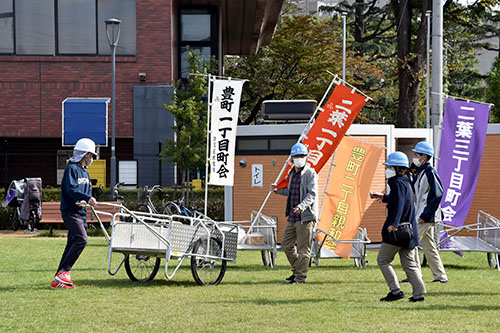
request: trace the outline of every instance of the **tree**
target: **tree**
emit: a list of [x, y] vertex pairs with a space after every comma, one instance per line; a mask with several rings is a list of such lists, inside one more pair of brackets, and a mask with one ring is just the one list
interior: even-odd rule
[[[205, 164], [206, 150], [206, 139], [207, 107], [205, 102], [205, 98], [208, 86], [206, 76], [198, 75], [192, 75], [185, 81], [180, 80], [174, 83], [175, 91], [171, 104], [165, 104], [164, 107], [174, 116], [175, 122], [173, 128], [175, 135], [175, 140], [167, 138], [166, 143], [160, 154], [160, 158], [170, 161], [175, 163], [179, 170], [181, 177], [181, 184], [189, 183], [189, 170], [197, 167], [201, 167]], [[205, 74], [209, 72], [210, 68], [214, 68], [213, 59], [208, 62], [201, 62], [199, 54], [189, 50], [188, 67], [190, 73]]]
[[490, 122], [500, 122], [500, 58], [497, 57], [493, 65], [492, 71], [489, 75], [487, 82], [488, 82], [487, 97], [489, 102], [495, 104], [491, 111]]
[[333, 77], [325, 71], [326, 70], [339, 74], [341, 66], [341, 30], [338, 25], [330, 20], [322, 20], [308, 16], [285, 16], [281, 18], [272, 41], [269, 45], [261, 48], [256, 55], [227, 58], [225, 64], [225, 74], [229, 76], [248, 79], [249, 83], [243, 88], [240, 110], [239, 124], [249, 124], [257, 118], [263, 101], [270, 99], [315, 99], [319, 101], [329, 83]]

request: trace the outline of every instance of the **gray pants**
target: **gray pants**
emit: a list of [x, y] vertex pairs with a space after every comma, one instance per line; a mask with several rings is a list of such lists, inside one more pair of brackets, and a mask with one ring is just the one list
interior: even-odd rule
[[287, 222], [283, 235], [282, 242], [282, 247], [285, 252], [289, 262], [292, 267], [292, 271], [296, 281], [299, 282], [306, 282], [307, 274], [309, 267], [309, 263], [311, 243], [311, 239], [314, 225], [314, 221], [304, 222], [305, 223], [297, 222]]
[[400, 289], [399, 281], [391, 264], [396, 254], [399, 253], [401, 265], [405, 272], [413, 289], [413, 296], [419, 296], [426, 293], [424, 282], [423, 282], [420, 268], [415, 260], [415, 255], [416, 249], [409, 249], [400, 247], [386, 243], [382, 243], [377, 258], [377, 262], [388, 285], [391, 291]]
[[[436, 242], [434, 237], [435, 229], [435, 223], [422, 223], [418, 225], [419, 242], [422, 248], [428, 263], [429, 267], [433, 273], [434, 279], [442, 280], [446, 280], [448, 279], [443, 265], [438, 251]], [[420, 259], [418, 255], [419, 251], [415, 251], [416, 261], [420, 269]]]

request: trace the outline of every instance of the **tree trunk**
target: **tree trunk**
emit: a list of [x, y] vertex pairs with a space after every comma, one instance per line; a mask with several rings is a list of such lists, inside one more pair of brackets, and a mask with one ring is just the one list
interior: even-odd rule
[[[356, 42], [361, 43], [362, 43], [365, 32], [365, 24], [363, 14], [364, 4], [364, 0], [356, 0], [355, 9], [355, 25], [354, 38]], [[363, 56], [363, 51], [361, 47], [358, 51], [360, 56]]]
[[399, 90], [399, 100], [397, 120], [396, 126], [402, 128], [416, 128], [418, 125], [418, 98], [422, 77], [426, 52], [426, 27], [427, 23], [425, 13], [429, 7], [429, 2], [424, 0], [422, 4], [421, 18], [417, 33], [416, 40], [412, 44], [412, 32], [411, 30], [413, 9], [409, 0], [401, 0], [400, 2], [394, 0], [390, 2], [395, 13], [397, 13], [397, 52], [398, 68]]

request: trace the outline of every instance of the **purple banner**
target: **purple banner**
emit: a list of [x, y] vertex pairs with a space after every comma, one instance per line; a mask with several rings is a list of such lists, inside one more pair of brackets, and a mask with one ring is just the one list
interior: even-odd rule
[[443, 184], [444, 190], [441, 205], [444, 223], [463, 227], [474, 196], [484, 148], [490, 109], [489, 105], [455, 100], [448, 98], [446, 102], [438, 165], [438, 172]]

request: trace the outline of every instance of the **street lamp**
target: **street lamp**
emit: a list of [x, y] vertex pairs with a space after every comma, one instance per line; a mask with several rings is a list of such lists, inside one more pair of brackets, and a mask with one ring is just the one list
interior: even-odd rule
[[115, 143], [115, 66], [116, 46], [117, 46], [120, 34], [120, 25], [121, 21], [112, 17], [111, 19], [105, 20], [106, 28], [106, 33], [109, 44], [111, 49], [112, 73], [111, 79], [112, 81], [112, 107], [111, 130], [111, 148], [110, 181], [110, 185], [112, 189], [116, 184], [116, 166]]
[[342, 11], [341, 14], [343, 22], [343, 51], [342, 70], [342, 79], [345, 84], [346, 63], [346, 19], [347, 13], [344, 11]]

